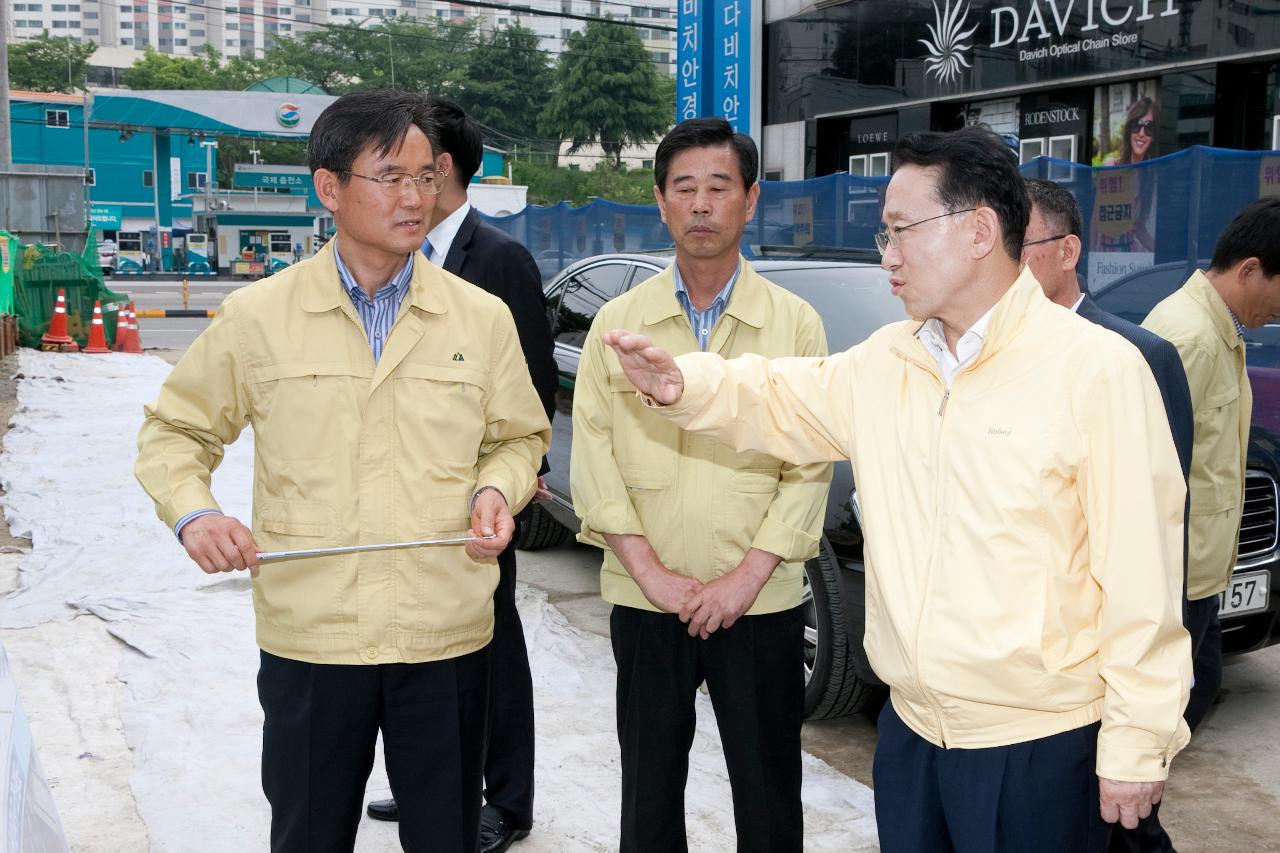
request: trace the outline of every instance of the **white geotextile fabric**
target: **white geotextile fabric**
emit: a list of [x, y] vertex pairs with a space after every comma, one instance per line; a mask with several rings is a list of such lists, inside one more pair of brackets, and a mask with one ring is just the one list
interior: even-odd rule
[[[5, 514], [15, 535], [32, 537], [34, 548], [22, 565], [18, 591], [0, 602], [0, 629], [22, 629], [91, 612], [126, 646], [118, 677], [125, 685], [119, 711], [135, 768], [124, 796], [132, 796], [155, 851], [265, 850], [270, 814], [258, 781], [262, 718], [255, 687], [257, 660], [248, 576], [206, 576], [191, 564], [131, 476], [143, 402], [153, 399], [170, 367], [155, 357], [63, 355], [22, 350], [19, 360], [18, 408], [0, 460]], [[607, 639], [572, 628], [541, 592], [520, 585], [518, 596], [534, 673], [537, 731], [536, 832], [515, 849], [527, 853], [617, 850], [620, 769], [614, 723], [614, 667]], [[875, 850], [875, 827], [870, 790], [808, 754], [804, 755], [806, 850]], [[732, 850], [734, 835], [731, 800], [710, 702], [701, 694], [686, 800], [691, 849], [704, 851]], [[252, 435], [246, 431], [214, 476], [214, 490], [225, 510], [248, 518], [252, 470]], [[358, 851], [399, 850], [395, 827], [363, 820], [357, 844]], [[80, 666], [75, 649], [57, 649], [59, 674], [74, 686]], [[70, 839], [74, 850], [113, 850], [108, 835]], [[388, 789], [380, 760], [367, 786], [371, 797], [386, 796]]]

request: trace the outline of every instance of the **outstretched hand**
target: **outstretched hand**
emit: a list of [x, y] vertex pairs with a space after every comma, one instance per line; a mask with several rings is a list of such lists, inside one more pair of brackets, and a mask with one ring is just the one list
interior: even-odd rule
[[684, 386], [682, 374], [670, 353], [653, 345], [649, 338], [623, 330], [615, 330], [604, 334], [601, 340], [616, 351], [621, 366], [629, 381], [641, 392], [663, 405], [673, 405], [681, 398]]

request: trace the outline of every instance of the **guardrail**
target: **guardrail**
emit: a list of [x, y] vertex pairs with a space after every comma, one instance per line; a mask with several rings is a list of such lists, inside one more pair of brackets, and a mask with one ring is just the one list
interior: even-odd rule
[[135, 311], [135, 316], [139, 318], [212, 318], [217, 314], [217, 309], [147, 309]]

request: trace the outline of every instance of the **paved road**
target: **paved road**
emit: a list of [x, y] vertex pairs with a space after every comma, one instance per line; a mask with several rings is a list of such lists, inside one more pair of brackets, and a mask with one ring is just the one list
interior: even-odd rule
[[[1275, 816], [1280, 813], [1280, 767], [1276, 745], [1280, 743], [1280, 645], [1228, 660], [1219, 701], [1187, 749], [1175, 760], [1162, 813], [1163, 821], [1180, 853], [1199, 853], [1280, 851], [1280, 835]], [[575, 626], [608, 637], [610, 607], [600, 599], [598, 580], [599, 552], [571, 541], [553, 549], [519, 554], [519, 579], [541, 589]], [[869, 786], [877, 730], [868, 716], [856, 715], [847, 718], [807, 723], [803, 734], [806, 749], [842, 772]], [[159, 301], [174, 298], [158, 292], [151, 307], [172, 307]], [[181, 353], [169, 351], [158, 353], [171, 361]], [[235, 286], [223, 284], [219, 293], [224, 294]], [[149, 321], [157, 325], [179, 321]]]
[[[139, 323], [143, 348], [158, 348], [185, 349], [210, 322], [205, 318], [140, 318]], [[183, 308], [181, 280], [146, 281], [112, 277], [106, 284], [113, 289], [128, 293], [133, 299], [138, 310], [155, 309], [176, 309]], [[228, 294], [244, 285], [246, 281], [217, 281], [193, 279], [189, 282], [188, 307], [194, 309], [216, 309]]]
[[[1221, 853], [1280, 851], [1280, 833], [1275, 822], [1280, 810], [1280, 766], [1276, 745], [1280, 743], [1280, 645], [1228, 660], [1220, 702], [1196, 734], [1192, 744], [1175, 760], [1162, 813], [1163, 821], [1180, 853]], [[598, 550], [570, 543], [546, 551], [519, 553], [519, 579], [548, 592], [549, 599], [578, 627], [607, 637], [609, 608], [598, 596]], [[875, 725], [865, 715], [805, 724], [804, 747], [850, 777], [871, 786], [871, 761], [876, 739]]]

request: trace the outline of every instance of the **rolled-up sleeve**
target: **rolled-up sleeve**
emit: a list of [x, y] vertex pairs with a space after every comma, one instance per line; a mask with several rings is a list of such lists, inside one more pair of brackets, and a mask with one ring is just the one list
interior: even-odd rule
[[[817, 554], [833, 468], [829, 463], [814, 463], [802, 465], [784, 463], [781, 470], [778, 492], [752, 542], [752, 547], [778, 556], [785, 562], [797, 562], [809, 559]], [[822, 322], [816, 313], [811, 310], [801, 314], [798, 322], [795, 356], [820, 357], [827, 355], [826, 337]]]
[[570, 467], [572, 501], [581, 522], [580, 541], [606, 548], [605, 534], [641, 535], [645, 533], [618, 468], [613, 451], [613, 415], [607, 356], [599, 328], [593, 323], [582, 352], [574, 394], [573, 419], [573, 436]]
[[517, 512], [529, 502], [537, 488], [537, 474], [543, 456], [550, 447], [550, 423], [532, 383], [510, 311], [503, 309], [494, 329], [493, 359], [490, 368], [492, 386], [485, 400], [485, 436], [478, 456], [477, 487], [492, 486], [502, 493], [511, 512]]

